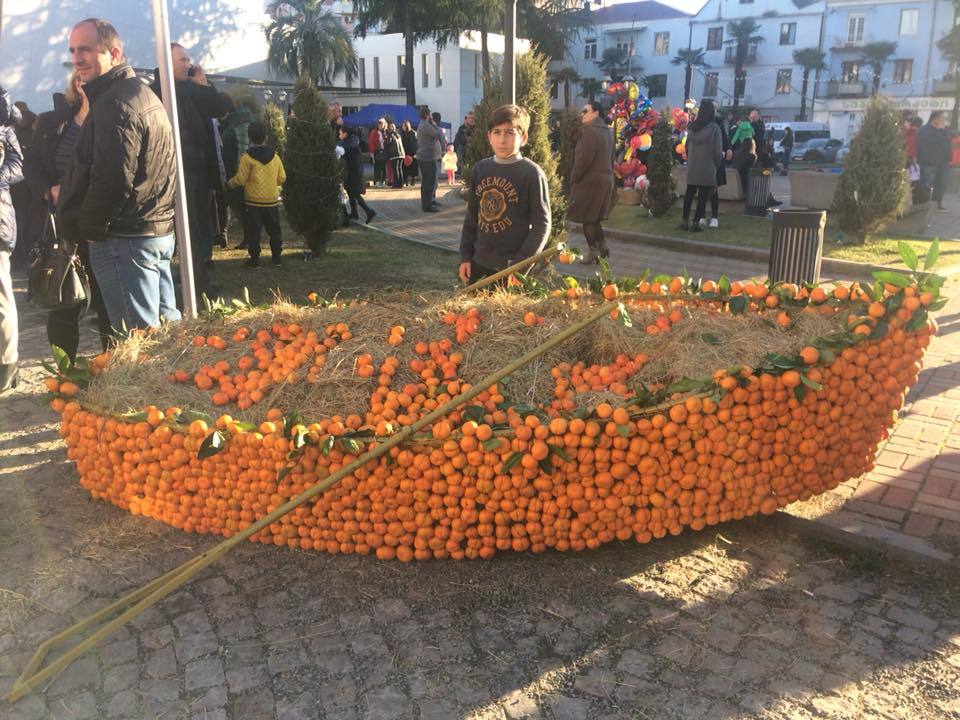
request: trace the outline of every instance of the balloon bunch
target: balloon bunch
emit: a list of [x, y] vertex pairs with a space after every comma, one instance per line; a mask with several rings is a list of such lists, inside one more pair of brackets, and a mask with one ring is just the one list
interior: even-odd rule
[[652, 107], [652, 101], [644, 95], [633, 77], [627, 75], [622, 81], [611, 84], [606, 92], [614, 98], [608, 117], [613, 126], [618, 163], [616, 167], [617, 175], [622, 179], [624, 187], [646, 187], [650, 184], [645, 177], [646, 167], [638, 158], [639, 154], [648, 152], [652, 146], [652, 130], [660, 116]]
[[673, 129], [672, 133], [675, 143], [674, 150], [679, 159], [685, 162], [687, 158], [686, 150], [687, 130], [689, 123], [696, 115], [699, 109], [695, 99], [690, 98], [685, 101], [684, 108], [673, 108], [672, 113]]

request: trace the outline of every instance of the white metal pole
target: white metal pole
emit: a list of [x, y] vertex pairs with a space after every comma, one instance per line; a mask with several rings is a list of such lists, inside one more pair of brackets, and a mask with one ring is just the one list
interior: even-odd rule
[[155, 39], [162, 97], [172, 128], [174, 141], [177, 176], [175, 199], [175, 229], [179, 255], [179, 261], [183, 315], [188, 318], [195, 318], [197, 314], [196, 298], [187, 208], [181, 140], [179, 130], [177, 100], [174, 87], [167, 0], [152, 0]]
[[516, 104], [516, 63], [515, 44], [516, 22], [516, 0], [504, 0], [504, 50], [503, 73], [503, 92], [502, 103], [507, 104]]

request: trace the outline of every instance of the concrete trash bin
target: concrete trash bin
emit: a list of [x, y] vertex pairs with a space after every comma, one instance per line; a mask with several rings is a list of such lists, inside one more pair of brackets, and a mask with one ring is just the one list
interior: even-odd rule
[[771, 245], [769, 259], [769, 279], [774, 282], [790, 282], [798, 285], [819, 282], [824, 234], [827, 213], [823, 211], [797, 210], [774, 210]]
[[753, 216], [763, 216], [767, 215], [768, 199], [771, 193], [771, 186], [772, 170], [765, 168], [751, 168], [749, 172], [748, 185], [746, 192], [745, 214]]

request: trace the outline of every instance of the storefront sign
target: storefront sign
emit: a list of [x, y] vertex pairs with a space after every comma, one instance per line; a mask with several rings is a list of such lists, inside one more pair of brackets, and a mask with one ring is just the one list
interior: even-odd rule
[[[918, 111], [951, 110], [953, 105], [953, 98], [927, 97], [905, 97], [901, 98], [887, 97], [893, 110], [914, 110]], [[869, 103], [870, 98], [854, 98], [850, 99], [825, 101], [826, 109], [830, 111], [858, 112], [865, 111]]]

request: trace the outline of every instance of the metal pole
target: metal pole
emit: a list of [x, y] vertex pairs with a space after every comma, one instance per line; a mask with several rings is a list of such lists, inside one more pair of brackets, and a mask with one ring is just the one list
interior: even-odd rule
[[503, 81], [503, 95], [502, 100], [504, 104], [516, 104], [516, 63], [515, 48], [516, 16], [516, 0], [504, 0], [504, 44]]
[[171, 125], [174, 139], [177, 179], [175, 197], [175, 230], [178, 248], [183, 314], [186, 318], [195, 318], [197, 314], [196, 296], [187, 210], [186, 194], [178, 117], [177, 100], [174, 87], [168, 13], [166, 0], [152, 0], [152, 6], [156, 47], [162, 97]]

